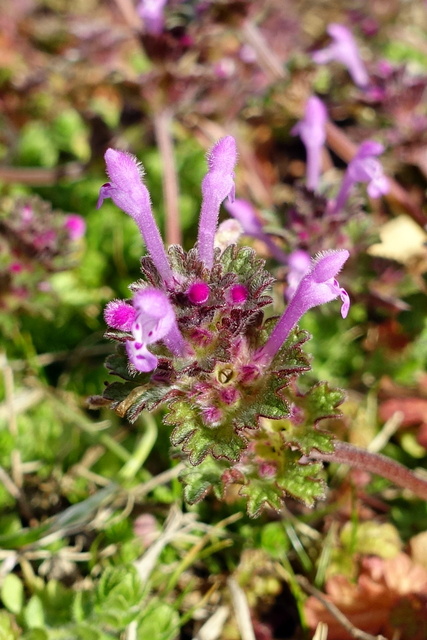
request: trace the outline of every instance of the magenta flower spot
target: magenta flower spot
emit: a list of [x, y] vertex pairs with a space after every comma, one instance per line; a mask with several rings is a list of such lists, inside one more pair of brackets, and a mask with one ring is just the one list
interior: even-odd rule
[[303, 315], [311, 308], [331, 301], [339, 297], [342, 301], [341, 314], [343, 318], [347, 316], [350, 304], [348, 293], [341, 287], [335, 277], [339, 272], [349, 256], [349, 252], [346, 249], [319, 253], [313, 261], [310, 269], [301, 280], [287, 308], [271, 334], [265, 345], [255, 355], [255, 360], [264, 364], [270, 363], [295, 326]]
[[326, 129], [327, 113], [326, 108], [322, 101], [316, 96], [311, 96], [306, 103], [305, 111], [303, 119], [292, 128], [291, 133], [294, 135], [299, 135], [306, 149], [307, 161], [307, 187], [314, 191], [318, 188], [321, 165], [321, 161], [322, 149], [326, 139]]
[[158, 35], [164, 30], [164, 8], [167, 3], [167, 0], [140, 0], [136, 8], [138, 13], [144, 24], [144, 28], [146, 32], [152, 35]]
[[249, 294], [248, 290], [246, 286], [241, 284], [236, 284], [231, 286], [228, 292], [228, 298], [230, 303], [234, 305], [243, 304], [247, 299]]
[[136, 316], [136, 312], [133, 306], [121, 300], [113, 300], [107, 304], [104, 313], [104, 318], [107, 325], [113, 328], [123, 331], [130, 331]]
[[210, 293], [210, 289], [208, 285], [204, 282], [196, 282], [191, 285], [188, 290], [187, 295], [191, 303], [197, 305], [204, 304], [208, 300]]
[[220, 206], [227, 197], [233, 202], [235, 196], [234, 175], [234, 169], [237, 158], [236, 144], [233, 137], [228, 136], [219, 140], [211, 150], [207, 157], [208, 167], [208, 172], [202, 182], [202, 205], [200, 215], [198, 235], [198, 250], [200, 259], [210, 270], [213, 265], [215, 232], [217, 227]]
[[389, 180], [385, 175], [381, 164], [376, 157], [382, 153], [385, 148], [379, 142], [368, 140], [361, 144], [356, 154], [350, 162], [348, 166], [335, 202], [332, 209], [333, 214], [340, 212], [345, 205], [355, 184], [359, 182], [364, 182], [368, 183], [367, 191], [370, 197], [375, 198], [380, 197], [388, 192], [390, 188]]
[[71, 240], [75, 241], [79, 239], [85, 235], [86, 229], [86, 224], [84, 219], [80, 216], [76, 214], [72, 214], [67, 216], [66, 220], [64, 225], [68, 232], [69, 236]]
[[369, 78], [364, 64], [360, 56], [357, 44], [352, 34], [345, 26], [335, 23], [331, 23], [326, 30], [333, 40], [327, 47], [312, 54], [313, 61], [319, 64], [326, 64], [332, 61], [338, 62], [344, 65], [347, 69], [354, 83], [358, 86], [362, 88], [366, 87], [369, 83]]
[[149, 547], [159, 535], [159, 531], [156, 518], [151, 514], [147, 513], [143, 513], [135, 519], [133, 526], [133, 530], [134, 534], [138, 537], [142, 544], [143, 548]]
[[15, 274], [17, 274], [23, 272], [25, 269], [23, 263], [16, 261], [14, 262], [12, 262], [9, 266], [9, 272]]
[[252, 383], [256, 380], [260, 378], [261, 374], [260, 367], [256, 364], [241, 365], [239, 377], [239, 382], [244, 385], [246, 384], [250, 385]]
[[110, 148], [105, 152], [105, 159], [110, 182], [101, 186], [97, 207], [101, 206], [105, 198], [111, 198], [115, 204], [133, 218], [137, 224], [144, 240], [148, 251], [159, 273], [167, 284], [173, 284], [173, 275], [160, 234], [152, 213], [149, 192], [141, 180], [144, 174], [142, 165], [130, 154], [122, 151], [118, 151]]

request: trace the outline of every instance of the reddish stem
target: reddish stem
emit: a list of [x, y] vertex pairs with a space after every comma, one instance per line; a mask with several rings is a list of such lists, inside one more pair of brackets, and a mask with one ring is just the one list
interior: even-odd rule
[[166, 225], [165, 231], [166, 239], [166, 244], [182, 244], [182, 237], [178, 204], [179, 192], [174, 153], [174, 148], [171, 136], [171, 126], [172, 118], [171, 114], [168, 110], [164, 110], [153, 116], [154, 124], [155, 134], [162, 161], [163, 171], [162, 175], [163, 185], [163, 192], [165, 205]]
[[369, 451], [344, 442], [335, 442], [335, 449], [333, 453], [322, 453], [314, 450], [309, 454], [309, 458], [328, 462], [341, 463], [379, 475], [389, 480], [399, 487], [408, 489], [421, 499], [427, 500], [427, 480], [414, 473], [399, 463], [381, 454], [369, 452]]

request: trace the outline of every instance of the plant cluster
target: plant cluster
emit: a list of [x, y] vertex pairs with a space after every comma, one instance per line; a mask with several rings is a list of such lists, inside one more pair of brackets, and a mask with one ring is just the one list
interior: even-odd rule
[[[426, 637], [426, 457], [427, 429], [426, 220], [425, 7], [420, 1], [355, 3], [347, 2], [188, 0], [18, 0], [1, 8], [0, 27], [0, 332], [4, 344], [0, 356], [0, 636], [6, 640], [187, 640], [215, 636], [229, 640], [252, 632], [256, 640], [341, 640], [348, 638], [422, 640]], [[106, 157], [108, 180], [101, 188]]]
[[[318, 255], [301, 278], [285, 312], [280, 319], [265, 316], [264, 309], [272, 300], [267, 294], [273, 279], [251, 249], [230, 244], [222, 251], [214, 247], [215, 234], [220, 206], [225, 197], [234, 198], [233, 172], [236, 159], [235, 140], [226, 136], [215, 145], [208, 156], [209, 170], [202, 182], [203, 197], [197, 246], [186, 253], [180, 246], [173, 245], [166, 254], [153, 218], [147, 189], [140, 181], [140, 169], [135, 159], [122, 152], [107, 150], [106, 161], [110, 182], [101, 187], [100, 204], [108, 196], [135, 219], [145, 240], [150, 255], [142, 260], [143, 279], [129, 286], [133, 293], [132, 302], [116, 300], [107, 305], [104, 318], [113, 330], [107, 333], [121, 344], [116, 355], [109, 358], [107, 365], [111, 372], [124, 378], [125, 382], [109, 384], [103, 395], [121, 415], [134, 422], [143, 410], [167, 407], [165, 422], [172, 427], [171, 443], [180, 449], [188, 462], [182, 478], [186, 486], [185, 495], [190, 503], [198, 502], [212, 486], [220, 497], [229, 484], [243, 485], [240, 494], [248, 498], [248, 514], [257, 516], [265, 505], [279, 510], [286, 495], [297, 497], [309, 505], [324, 494], [320, 463], [298, 463], [313, 447], [323, 452], [332, 452], [331, 436], [318, 429], [317, 422], [337, 414], [336, 408], [343, 398], [342, 393], [321, 383], [303, 393], [298, 391], [297, 378], [311, 367], [301, 347], [309, 336], [294, 329], [302, 315], [311, 308], [341, 297], [343, 318], [347, 315], [350, 303], [347, 292], [339, 286], [336, 277], [349, 255], [346, 250], [329, 251]], [[156, 355], [148, 347], [161, 350]]]

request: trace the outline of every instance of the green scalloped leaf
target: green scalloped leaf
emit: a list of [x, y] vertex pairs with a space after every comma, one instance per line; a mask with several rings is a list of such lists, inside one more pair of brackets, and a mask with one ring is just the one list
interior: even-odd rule
[[127, 411], [126, 414], [127, 419], [132, 423], [135, 421], [143, 410], [153, 411], [162, 404], [169, 398], [175, 394], [174, 389], [167, 385], [160, 385], [156, 386], [151, 386], [146, 388], [131, 405]]
[[234, 273], [243, 279], [248, 280], [255, 276], [263, 277], [271, 283], [272, 278], [270, 274], [264, 270], [265, 261], [257, 257], [256, 252], [251, 248], [246, 246], [240, 247], [236, 245], [229, 245], [224, 251], [220, 257], [219, 261], [223, 269], [224, 273]]
[[[135, 387], [140, 386], [149, 382], [151, 376], [151, 372], [145, 373], [131, 373], [129, 370], [129, 362], [124, 344], [121, 343], [117, 345], [115, 353], [108, 356], [105, 362], [105, 365], [111, 375], [117, 375], [128, 382]], [[119, 332], [110, 332], [110, 337], [113, 337], [119, 334]]]
[[336, 408], [341, 404], [344, 399], [344, 394], [342, 390], [331, 388], [327, 382], [321, 382], [312, 387], [305, 395], [295, 396], [292, 399], [293, 403], [303, 412], [303, 417], [299, 424], [294, 424], [289, 420], [281, 433], [284, 442], [298, 447], [300, 451], [307, 455], [313, 448], [323, 452], [332, 452], [334, 448], [333, 441], [334, 435], [318, 428], [318, 422], [323, 419], [341, 416], [341, 412]]
[[123, 352], [120, 346], [117, 348], [117, 352], [108, 356], [105, 362], [105, 366], [110, 372], [110, 373], [118, 376], [125, 380], [131, 381], [134, 380], [134, 376], [129, 372], [128, 361], [127, 357]]
[[248, 388], [248, 393], [243, 397], [238, 410], [234, 418], [234, 423], [237, 429], [246, 428], [257, 428], [260, 416], [273, 419], [281, 419], [286, 418], [289, 414], [289, 407], [287, 403], [280, 394], [280, 390], [287, 385], [289, 375], [277, 371], [275, 375], [266, 376], [263, 380], [263, 384], [257, 388]]
[[116, 381], [108, 385], [105, 389], [103, 396], [107, 399], [112, 401], [113, 405], [111, 406], [114, 408], [120, 403], [126, 400], [131, 393], [139, 387], [133, 382], [120, 382]]
[[286, 427], [281, 433], [284, 443], [289, 444], [293, 446], [297, 446], [303, 454], [308, 455], [314, 449], [327, 453], [333, 452], [334, 448], [333, 442], [334, 438], [333, 434], [327, 432], [319, 429], [312, 425], [303, 424], [301, 425], [295, 425], [288, 421]]
[[281, 474], [275, 480], [279, 487], [290, 496], [301, 501], [308, 507], [312, 507], [317, 500], [324, 499], [326, 486], [323, 475], [323, 464], [320, 462], [305, 464], [299, 464], [300, 457], [300, 453], [286, 449], [284, 452], [284, 463]]
[[104, 397], [112, 401], [112, 407], [121, 417], [125, 416], [132, 424], [144, 409], [152, 411], [165, 401], [169, 397], [175, 393], [174, 389], [166, 385], [158, 385], [154, 386], [141, 384], [137, 382], [115, 382], [109, 385], [104, 392]]
[[305, 405], [307, 418], [314, 422], [327, 418], [340, 416], [341, 412], [336, 408], [345, 400], [345, 392], [337, 388], [331, 388], [328, 382], [319, 382], [310, 389], [305, 396]]
[[246, 478], [246, 482], [238, 494], [247, 499], [247, 512], [250, 517], [257, 517], [267, 506], [280, 511], [286, 498], [291, 497], [302, 502], [307, 506], [312, 507], [316, 500], [323, 499], [325, 494], [325, 483], [320, 474], [323, 468], [322, 463], [312, 463], [305, 465], [299, 465], [300, 453], [286, 449], [281, 452], [279, 468], [274, 478], [262, 478], [256, 475], [256, 471], [252, 472], [250, 476]]
[[236, 432], [229, 420], [215, 427], [206, 427], [197, 409], [183, 399], [179, 399], [170, 404], [170, 409], [165, 419], [166, 424], [176, 425], [171, 435], [171, 441], [174, 446], [181, 446], [183, 452], [187, 454], [191, 465], [197, 465], [205, 459], [208, 454], [217, 459], [225, 458], [231, 461], [238, 461], [247, 444], [246, 438]]
[[239, 495], [247, 499], [247, 512], [249, 516], [254, 518], [259, 516], [263, 510], [269, 507], [278, 512], [282, 509], [285, 496], [274, 484], [268, 484], [263, 480], [252, 477], [248, 485], [243, 486], [239, 492]]
[[223, 472], [228, 466], [226, 462], [216, 460], [211, 457], [206, 457], [197, 467], [189, 466], [181, 472], [179, 479], [184, 485], [184, 498], [187, 503], [191, 504], [195, 504], [201, 501], [212, 488], [217, 498], [221, 500], [222, 494], [222, 486], [221, 477]]

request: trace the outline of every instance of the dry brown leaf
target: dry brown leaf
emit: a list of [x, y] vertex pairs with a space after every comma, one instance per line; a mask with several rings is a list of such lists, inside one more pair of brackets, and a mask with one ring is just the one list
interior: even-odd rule
[[418, 224], [408, 216], [402, 214], [390, 220], [380, 227], [379, 232], [381, 242], [375, 244], [368, 248], [368, 253], [371, 255], [394, 260], [403, 264], [406, 264], [417, 257], [425, 257], [427, 254], [427, 236], [426, 232], [422, 230]]

